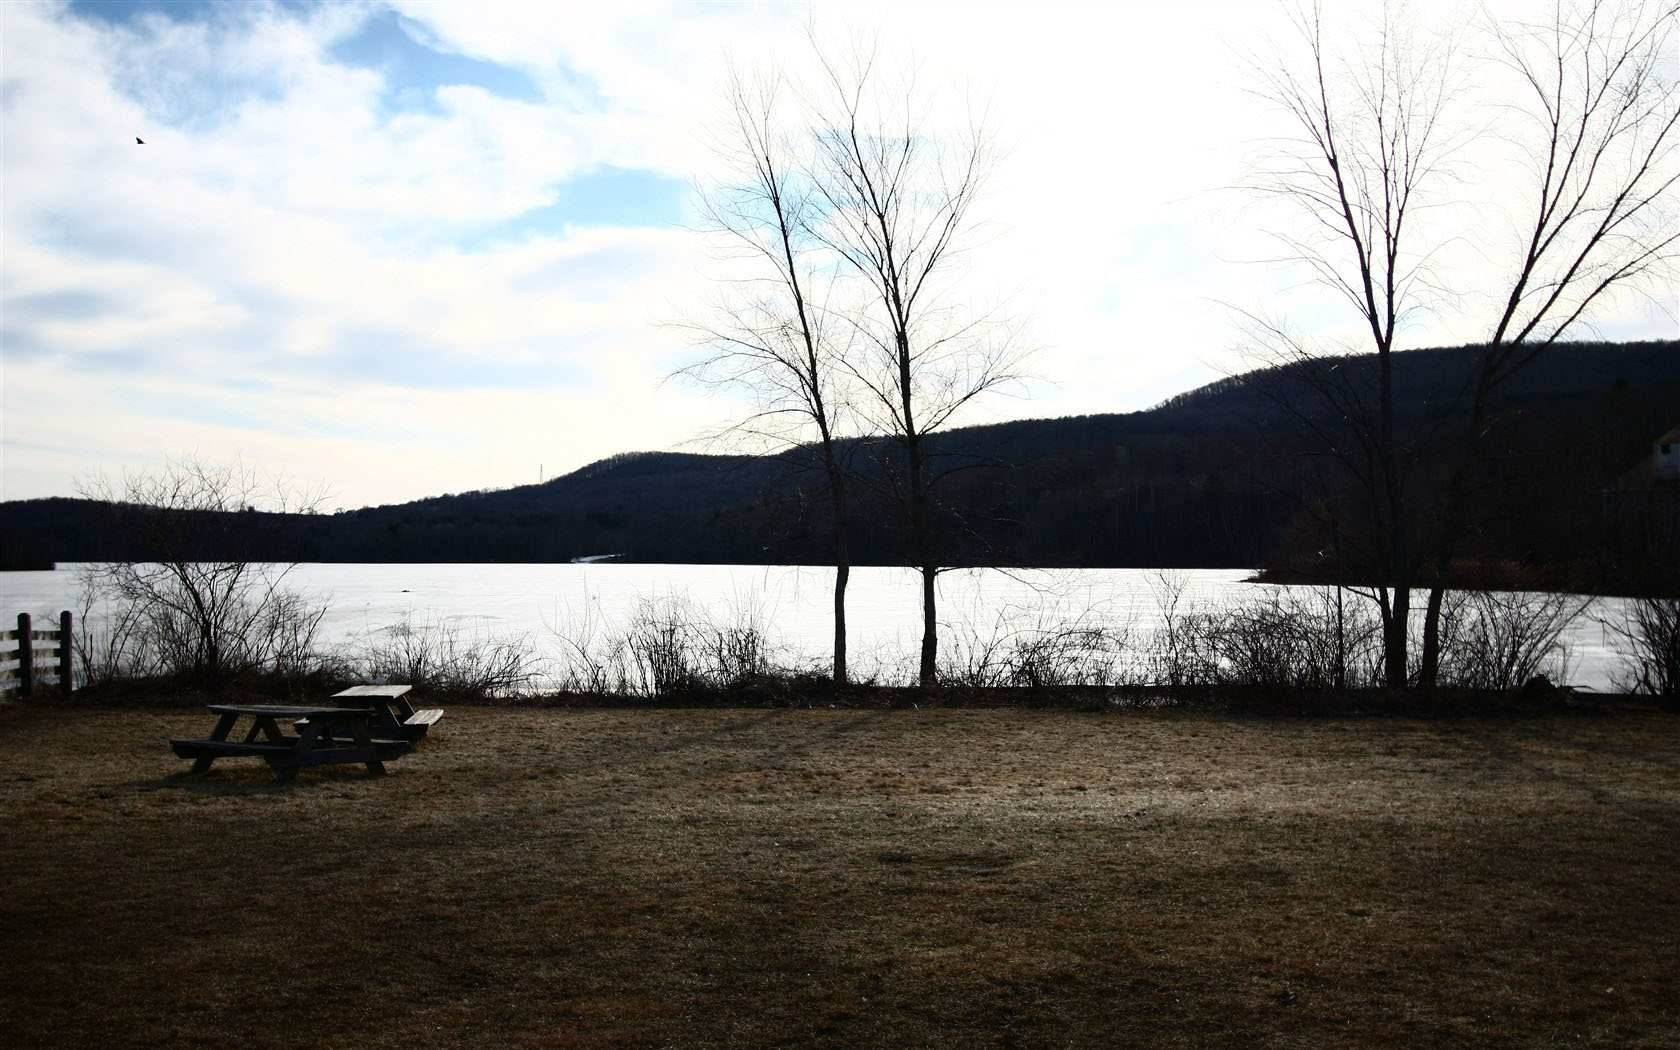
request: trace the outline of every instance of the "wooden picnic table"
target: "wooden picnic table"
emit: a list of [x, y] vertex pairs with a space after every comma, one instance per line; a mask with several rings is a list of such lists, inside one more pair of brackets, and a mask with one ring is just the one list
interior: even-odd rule
[[[206, 772], [217, 758], [253, 756], [263, 758], [276, 772], [277, 782], [288, 782], [302, 766], [362, 762], [374, 776], [385, 773], [383, 762], [399, 758], [412, 748], [406, 739], [375, 738], [370, 731], [374, 710], [368, 707], [255, 705], [206, 705], [219, 718], [208, 739], [171, 739], [172, 750], [181, 758], [194, 758], [193, 773]], [[234, 728], [243, 717], [252, 719], [242, 739], [235, 739]], [[279, 723], [297, 720], [298, 733], [288, 734]]]
[[344, 704], [365, 706], [373, 708], [372, 723], [378, 735], [415, 742], [425, 737], [430, 727], [442, 718], [442, 709], [415, 709], [407, 697], [413, 686], [404, 684], [387, 685], [358, 685], [343, 690], [332, 695], [333, 700]]

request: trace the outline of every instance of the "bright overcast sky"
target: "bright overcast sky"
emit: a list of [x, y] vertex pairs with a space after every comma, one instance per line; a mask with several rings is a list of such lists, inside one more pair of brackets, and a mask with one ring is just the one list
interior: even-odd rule
[[[91, 474], [153, 469], [181, 453], [244, 464], [329, 494], [328, 509], [539, 481], [619, 451], [681, 447], [741, 410], [717, 396], [663, 380], [695, 353], [671, 326], [704, 303], [712, 262], [693, 226], [689, 184], [706, 173], [725, 57], [747, 62], [801, 54], [808, 17], [828, 34], [879, 29], [890, 53], [919, 62], [925, 82], [991, 100], [992, 129], [1005, 150], [984, 203], [986, 239], [971, 255], [974, 296], [1006, 307], [1040, 351], [1025, 395], [995, 399], [967, 421], [1136, 410], [1230, 370], [1239, 329], [1230, 305], [1289, 316], [1316, 329], [1347, 320], [1273, 264], [1242, 194], [1234, 193], [1267, 125], [1238, 59], [1288, 31], [1279, 8], [1262, 1], [841, 5], [436, 2], [390, 4], [1, 3], [3, 139], [0, 498], [70, 495]], [[1647, 302], [1623, 302], [1595, 330], [1608, 338], [1675, 338], [1675, 319]], [[1474, 340], [1487, 323], [1470, 309], [1424, 317], [1406, 336], [1412, 346]]]

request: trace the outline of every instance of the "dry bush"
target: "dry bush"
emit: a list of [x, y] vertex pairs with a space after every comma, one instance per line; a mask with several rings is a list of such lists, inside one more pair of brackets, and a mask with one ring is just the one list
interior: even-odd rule
[[1217, 659], [1208, 646], [1214, 615], [1203, 610], [1188, 593], [1189, 576], [1183, 572], [1161, 571], [1154, 575], [1152, 589], [1157, 611], [1157, 619], [1142, 659], [1138, 677], [1146, 684], [1176, 688], [1210, 684], [1217, 680]]
[[1278, 686], [1303, 689], [1356, 688], [1375, 686], [1380, 680], [1380, 629], [1368, 603], [1347, 604], [1339, 592], [1315, 589], [1306, 592], [1268, 587], [1259, 598], [1239, 605], [1218, 616], [1204, 617], [1195, 624], [1208, 635], [1201, 648], [1214, 654], [1215, 684]]
[[1130, 677], [1126, 660], [1130, 631], [1098, 622], [1089, 614], [1062, 619], [1052, 610], [1038, 610], [1030, 619], [1007, 610], [999, 612], [985, 632], [970, 622], [955, 626], [940, 662], [939, 679], [943, 685], [966, 689], [1017, 688], [1049, 689], [1074, 686], [1108, 686], [1126, 683]]
[[781, 647], [773, 640], [763, 610], [750, 603], [739, 604], [721, 616], [714, 616], [682, 595], [640, 599], [622, 627], [615, 627], [588, 612], [550, 627], [560, 649], [553, 681], [561, 690], [599, 696], [618, 695], [664, 700], [698, 700], [775, 677], [790, 677], [798, 672], [786, 665]]
[[1569, 672], [1569, 654], [1561, 637], [1574, 620], [1590, 609], [1592, 598], [1558, 593], [1476, 591], [1452, 593], [1442, 612], [1440, 682], [1444, 685], [1499, 691], [1516, 689], [1540, 674], [1553, 681], [1565, 681]]
[[250, 674], [294, 675], [308, 672], [317, 662], [316, 635], [327, 606], [280, 584], [285, 574], [279, 567], [241, 563], [195, 563], [118, 563], [86, 566], [83, 570], [82, 636], [75, 645], [83, 680], [88, 684], [159, 674], [216, 682]]
[[703, 633], [697, 620], [699, 612], [683, 598], [661, 600], [642, 599], [633, 615], [618, 647], [623, 672], [621, 678], [630, 693], [654, 698], [686, 696], [698, 690], [703, 680], [701, 665]]
[[284, 584], [292, 565], [254, 560], [244, 518], [257, 509], [296, 513], [317, 503], [278, 482], [264, 483], [248, 468], [183, 457], [155, 473], [126, 475], [120, 486], [100, 477], [83, 482], [83, 494], [112, 506], [112, 528], [134, 536], [154, 560], [90, 563], [80, 568], [85, 625], [93, 608], [103, 609], [103, 625], [82, 648], [80, 656], [85, 679], [92, 684], [138, 674], [162, 673], [206, 683], [218, 683], [251, 673], [293, 675], [308, 671], [314, 662], [315, 635], [326, 607]]
[[1006, 683], [1016, 687], [1053, 688], [1072, 686], [1103, 686], [1121, 684], [1125, 676], [1123, 658], [1129, 639], [1128, 632], [1110, 627], [1074, 622], [1032, 631], [1018, 638], [1008, 654]]
[[134, 603], [113, 600], [85, 576], [81, 581], [81, 605], [72, 636], [72, 645], [77, 685], [83, 688], [104, 686], [119, 681], [150, 677], [162, 673], [162, 666], [155, 651], [143, 642], [141, 609]]
[[348, 649], [344, 661], [352, 676], [367, 681], [402, 682], [421, 690], [468, 702], [516, 696], [528, 691], [541, 675], [541, 665], [526, 635], [492, 636], [477, 631], [465, 632], [458, 622], [421, 620], [406, 616], [401, 621], [375, 631]]
[[1642, 598], [1627, 600], [1619, 615], [1600, 619], [1623, 661], [1613, 680], [1616, 688], [1628, 692], [1641, 692], [1663, 697], [1672, 706], [1680, 702], [1680, 598]]
[[1380, 630], [1372, 607], [1365, 601], [1347, 602], [1345, 591], [1338, 589], [1265, 587], [1255, 597], [1217, 609], [1204, 608], [1188, 595], [1188, 578], [1182, 574], [1160, 573], [1155, 577], [1156, 625], [1143, 651], [1137, 674], [1145, 684], [1178, 688], [1201, 686], [1271, 686], [1305, 689], [1369, 688], [1380, 681]]

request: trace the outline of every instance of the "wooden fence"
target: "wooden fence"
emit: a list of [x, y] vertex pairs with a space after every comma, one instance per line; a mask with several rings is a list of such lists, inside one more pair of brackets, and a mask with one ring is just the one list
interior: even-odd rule
[[0, 695], [15, 694], [24, 699], [30, 698], [38, 686], [54, 684], [66, 698], [71, 694], [73, 687], [72, 656], [72, 613], [65, 611], [60, 614], [57, 629], [35, 630], [29, 613], [18, 614], [16, 631], [0, 631]]

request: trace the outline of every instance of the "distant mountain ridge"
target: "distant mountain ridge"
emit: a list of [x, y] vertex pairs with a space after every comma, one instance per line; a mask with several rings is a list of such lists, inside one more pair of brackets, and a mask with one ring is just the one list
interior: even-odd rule
[[[1264, 434], [1287, 432], [1298, 424], [1261, 393], [1254, 374], [1212, 382], [1139, 412], [1011, 421], [950, 431], [935, 438], [936, 451], [972, 466], [947, 484], [952, 520], [946, 551], [950, 564], [1249, 567], [1283, 557], [1297, 512]], [[820, 478], [809, 466], [809, 449], [764, 457], [635, 451], [608, 457], [541, 484], [446, 495], [326, 515], [239, 514], [239, 529], [203, 529], [194, 556], [218, 557], [236, 542], [246, 556], [277, 560], [371, 562], [548, 562], [613, 552], [647, 562], [823, 563], [829, 545]], [[1486, 538], [1485, 556], [1548, 561], [1585, 542], [1587, 522], [1561, 527], [1548, 507], [1586, 500], [1641, 460], [1651, 438], [1680, 422], [1680, 341], [1561, 345], [1514, 379], [1502, 393], [1513, 465], [1542, 470], [1554, 488]], [[0, 502], [0, 545], [6, 563], [145, 559], [158, 554], [120, 524], [117, 508], [79, 499]], [[1474, 346], [1410, 351], [1396, 355], [1396, 404], [1405, 426], [1451, 414], [1474, 363]], [[849, 534], [857, 564], [902, 564], [907, 559], [891, 502], [861, 488]], [[880, 439], [857, 439], [847, 447], [865, 477], [879, 477]], [[1295, 381], [1286, 367], [1270, 376], [1273, 387]], [[1370, 358], [1353, 356], [1347, 367], [1366, 367]]]

